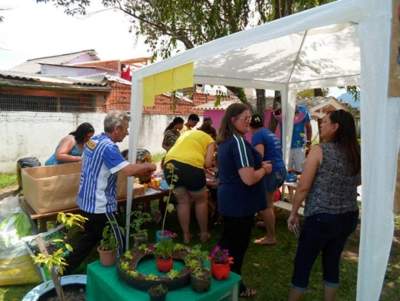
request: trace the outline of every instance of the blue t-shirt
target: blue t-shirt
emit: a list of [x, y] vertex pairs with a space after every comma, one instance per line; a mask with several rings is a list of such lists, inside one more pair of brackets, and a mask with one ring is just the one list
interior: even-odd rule
[[116, 193], [116, 188], [117, 172], [129, 164], [122, 156], [118, 147], [106, 134], [103, 133], [94, 137], [86, 143], [83, 154], [82, 166], [79, 191], [77, 201], [79, 208], [84, 211], [90, 213], [110, 213], [117, 210]]
[[309, 121], [310, 123], [310, 117], [309, 113], [305, 107], [299, 106], [298, 111], [295, 115], [293, 128], [292, 141], [291, 148], [301, 148], [304, 146], [305, 142], [305, 126]]
[[250, 216], [266, 207], [264, 181], [260, 181], [254, 185], [248, 186], [241, 180], [238, 170], [244, 167], [249, 167], [260, 168], [261, 164], [261, 157], [253, 147], [241, 136], [235, 135], [222, 143], [218, 147], [218, 175], [219, 179], [218, 192], [218, 210], [222, 216], [239, 217], [243, 217]]
[[274, 172], [280, 170], [284, 167], [284, 162], [282, 158], [282, 149], [280, 141], [271, 131], [265, 128], [262, 128], [256, 131], [252, 137], [252, 144], [255, 148], [255, 146], [261, 144], [264, 146], [264, 152], [263, 161], [271, 161]]

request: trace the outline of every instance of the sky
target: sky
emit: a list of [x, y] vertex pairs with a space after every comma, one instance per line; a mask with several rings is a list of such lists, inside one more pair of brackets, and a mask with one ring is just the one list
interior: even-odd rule
[[94, 4], [87, 16], [69, 16], [65, 14], [62, 7], [57, 8], [52, 4], [36, 3], [36, 0], [0, 0], [0, 8], [7, 9], [1, 12], [5, 19], [0, 24], [0, 70], [10, 68], [28, 59], [89, 49], [95, 49], [102, 60], [114, 59], [124, 59], [149, 55], [142, 38], [137, 39], [134, 32], [129, 33], [130, 22], [128, 17], [121, 12], [112, 10], [104, 10], [99, 0], [92, 0]]
[[[145, 56], [150, 54], [142, 38], [137, 38], [134, 32], [129, 32], [130, 25], [129, 18], [121, 12], [110, 9], [105, 11], [100, 0], [93, 0], [86, 16], [70, 16], [65, 14], [62, 7], [56, 7], [52, 4], [36, 3], [36, 0], [0, 0], [0, 8], [8, 10], [0, 12], [4, 17], [4, 21], [0, 23], [0, 70], [8, 69], [32, 58], [48, 56], [89, 49], [95, 49], [102, 60], [115, 59], [124, 59]], [[329, 94], [336, 97], [344, 93], [343, 89], [330, 88]]]

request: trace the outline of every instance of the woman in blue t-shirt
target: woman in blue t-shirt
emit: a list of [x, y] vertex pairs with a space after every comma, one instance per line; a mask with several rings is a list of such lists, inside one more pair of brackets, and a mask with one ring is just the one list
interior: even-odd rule
[[255, 244], [266, 245], [272, 245], [276, 244], [275, 225], [275, 217], [273, 207], [274, 192], [282, 185], [286, 176], [286, 170], [282, 156], [282, 150], [280, 140], [268, 129], [263, 126], [263, 120], [261, 116], [257, 114], [253, 114], [250, 124], [250, 127], [253, 134], [252, 139], [252, 145], [260, 154], [264, 161], [269, 161], [272, 165], [272, 172], [264, 177], [264, 181], [266, 190], [266, 198], [267, 208], [260, 212], [266, 228], [266, 235], [261, 238], [255, 240]]
[[[271, 172], [272, 168], [272, 164], [262, 161], [261, 157], [257, 152], [242, 136], [249, 131], [249, 125], [251, 117], [251, 112], [247, 105], [240, 103], [235, 103], [228, 107], [222, 120], [217, 139], [218, 147], [218, 156], [217, 158], [219, 170], [218, 201], [218, 208], [219, 212], [223, 218], [223, 228], [222, 235], [218, 243], [220, 247], [228, 249], [230, 254], [234, 259], [234, 263], [231, 269], [236, 273], [241, 274], [241, 268], [244, 256], [250, 240], [252, 226], [254, 221], [254, 214], [259, 211], [265, 209], [265, 188], [262, 179], [266, 174]], [[255, 295], [255, 290], [247, 288], [242, 282], [240, 288], [240, 297], [251, 297]]]

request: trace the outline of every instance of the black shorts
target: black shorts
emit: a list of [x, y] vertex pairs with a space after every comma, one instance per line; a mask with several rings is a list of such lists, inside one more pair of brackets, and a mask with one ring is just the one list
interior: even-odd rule
[[183, 187], [190, 191], [194, 192], [199, 191], [206, 186], [206, 179], [204, 169], [201, 169], [188, 164], [183, 163], [173, 160], [166, 162], [164, 166], [164, 175], [166, 180], [168, 184], [171, 184], [171, 171], [167, 168], [165, 166], [170, 163], [174, 166], [174, 173], [177, 177], [177, 181], [175, 183], [175, 188]]

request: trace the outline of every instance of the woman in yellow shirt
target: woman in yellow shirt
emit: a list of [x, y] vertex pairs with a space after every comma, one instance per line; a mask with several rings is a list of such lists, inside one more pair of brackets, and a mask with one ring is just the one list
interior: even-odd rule
[[[200, 230], [200, 241], [205, 242], [209, 237], [207, 226], [208, 222], [208, 210], [206, 184], [206, 178], [204, 168], [210, 168], [213, 163], [213, 158], [215, 150], [215, 145], [214, 141], [209, 134], [199, 130], [192, 130], [184, 133], [180, 136], [174, 145], [167, 153], [164, 162], [164, 172], [166, 180], [170, 185], [173, 181], [174, 193], [177, 199], [177, 210], [178, 218], [183, 234], [183, 239], [185, 243], [190, 243], [190, 232], [189, 228], [190, 222], [191, 202], [195, 202], [195, 209], [196, 217]], [[177, 176], [174, 180], [172, 176], [172, 173]]]

